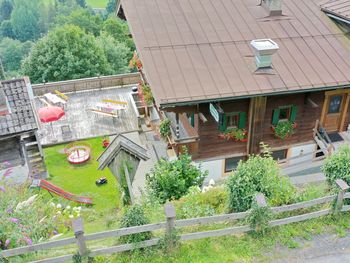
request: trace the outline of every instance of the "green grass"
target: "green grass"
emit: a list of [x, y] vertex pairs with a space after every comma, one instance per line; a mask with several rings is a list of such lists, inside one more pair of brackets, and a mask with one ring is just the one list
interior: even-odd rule
[[[82, 195], [92, 197], [94, 204], [93, 209], [95, 213], [106, 213], [112, 209], [119, 207], [120, 198], [116, 180], [108, 168], [102, 171], [97, 170], [98, 165], [97, 158], [103, 151], [102, 144], [102, 138], [96, 138], [85, 141], [91, 145], [91, 158], [87, 163], [79, 165], [73, 165], [68, 162], [66, 156], [63, 152], [63, 150], [66, 145], [60, 145], [47, 148], [44, 149], [46, 163], [50, 176], [49, 181], [67, 191], [77, 195]], [[95, 186], [95, 180], [101, 177], [105, 177], [109, 180], [107, 184], [100, 186]]]
[[106, 8], [108, 1], [109, 0], [86, 0], [87, 5], [88, 5], [94, 8]]

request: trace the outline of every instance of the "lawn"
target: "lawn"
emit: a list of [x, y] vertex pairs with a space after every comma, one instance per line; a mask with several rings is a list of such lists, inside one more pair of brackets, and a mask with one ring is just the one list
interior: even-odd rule
[[[115, 178], [108, 169], [101, 171], [96, 170], [98, 166], [97, 157], [103, 152], [102, 143], [102, 138], [95, 138], [84, 141], [91, 145], [91, 158], [87, 163], [79, 165], [73, 165], [67, 162], [66, 156], [63, 152], [63, 150], [66, 145], [59, 145], [47, 148], [44, 149], [46, 163], [50, 176], [49, 181], [65, 190], [74, 194], [87, 196], [93, 198], [94, 205], [93, 207], [96, 212], [104, 214], [111, 210], [119, 207], [119, 192]], [[106, 177], [108, 181], [107, 185], [97, 186], [96, 187], [95, 180], [101, 177]], [[61, 198], [60, 198], [62, 202], [66, 202]]]
[[108, 1], [109, 0], [86, 0], [87, 5], [88, 5], [94, 8], [106, 8]]

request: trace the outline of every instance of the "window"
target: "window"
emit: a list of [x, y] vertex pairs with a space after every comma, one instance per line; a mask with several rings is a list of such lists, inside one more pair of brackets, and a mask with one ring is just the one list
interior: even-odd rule
[[229, 113], [224, 113], [221, 119], [223, 120], [219, 122], [219, 127], [220, 131], [226, 131], [227, 129], [234, 128], [244, 129], [246, 126], [246, 113], [244, 112], [233, 112]]
[[4, 92], [1, 88], [0, 90], [0, 116], [4, 116], [10, 113], [10, 109], [8, 104], [7, 97], [6, 97]]
[[240, 160], [244, 160], [243, 159], [242, 155], [241, 157], [234, 157], [225, 159], [225, 173], [227, 173], [231, 172], [236, 169]]
[[287, 158], [287, 149], [283, 149], [285, 150], [280, 150], [274, 151], [272, 152], [272, 156], [274, 160], [282, 160]]
[[289, 105], [291, 106], [282, 106], [278, 108], [273, 110], [272, 119], [272, 124], [275, 125], [282, 121], [289, 121], [294, 122], [296, 118], [297, 111], [297, 107], [293, 105]]
[[334, 95], [336, 96], [331, 96], [330, 98], [328, 110], [328, 114], [337, 113], [339, 113], [341, 109], [342, 99], [343, 99], [343, 95]]
[[187, 114], [187, 117], [189, 122], [192, 127], [195, 127], [195, 117], [194, 113], [190, 114]]

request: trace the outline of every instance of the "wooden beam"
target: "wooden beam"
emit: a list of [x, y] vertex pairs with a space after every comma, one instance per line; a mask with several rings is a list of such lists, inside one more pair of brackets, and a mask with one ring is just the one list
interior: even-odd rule
[[265, 119], [267, 97], [255, 97], [250, 99], [249, 114], [249, 122], [248, 135], [247, 152], [250, 154], [259, 153], [260, 151], [260, 142], [261, 142], [263, 138]]

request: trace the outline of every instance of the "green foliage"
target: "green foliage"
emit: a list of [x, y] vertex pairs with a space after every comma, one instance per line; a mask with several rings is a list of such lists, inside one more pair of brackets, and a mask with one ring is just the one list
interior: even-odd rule
[[332, 155], [327, 157], [322, 167], [322, 171], [325, 175], [327, 179], [327, 181], [333, 188], [335, 185], [335, 180], [338, 179], [342, 179], [349, 184], [350, 184], [350, 150], [349, 146], [345, 145]]
[[280, 171], [277, 162], [271, 157], [270, 153], [266, 152], [261, 156], [250, 156], [248, 160], [245, 162], [240, 161], [236, 170], [228, 179], [226, 184], [229, 195], [229, 201], [228, 206], [230, 211], [239, 212], [248, 210], [256, 193], [259, 192], [263, 193], [271, 205], [280, 205], [289, 203], [293, 200], [295, 189], [288, 178], [280, 175]]
[[8, 38], [3, 38], [1, 42], [0, 43], [0, 56], [2, 60], [5, 71], [15, 71], [19, 70], [21, 65], [21, 61], [29, 52], [32, 46], [32, 42], [27, 42], [21, 43], [20, 41]]
[[169, 161], [162, 159], [158, 162], [152, 170], [151, 173], [146, 175], [147, 186], [151, 194], [155, 196], [159, 201], [159, 202], [164, 203], [168, 200], [176, 200], [180, 198], [184, 195], [188, 193], [189, 188], [192, 186], [201, 186], [205, 177], [208, 172], [202, 172], [200, 167], [198, 167], [192, 163], [191, 156], [187, 153], [187, 149], [184, 149], [184, 153], [179, 155], [178, 159], [173, 161]]
[[108, 14], [115, 13], [116, 11], [117, 4], [117, 0], [109, 0], [107, 6], [106, 5], [106, 10]]
[[191, 187], [188, 192], [188, 194], [182, 197], [177, 201], [173, 202], [176, 208], [177, 214], [177, 218], [184, 218], [182, 219], [209, 216], [223, 213], [226, 207], [225, 206], [227, 202], [227, 197], [228, 197], [226, 189], [222, 187], [215, 187], [203, 192], [197, 187]]
[[175, 229], [171, 229], [173, 230], [169, 233], [165, 233], [165, 235], [159, 239], [158, 246], [161, 249], [166, 253], [170, 253], [171, 252], [175, 249], [179, 247], [180, 243], [180, 237], [177, 230]]
[[34, 40], [38, 39], [41, 35], [41, 33], [45, 33], [45, 29], [41, 22], [43, 12], [41, 12], [44, 6], [41, 0], [28, 0], [24, 1], [20, 0], [14, 0], [14, 8], [11, 15], [11, 21], [13, 32], [16, 38], [21, 41]]
[[[125, 213], [122, 217], [120, 222], [120, 226], [123, 228], [143, 225], [151, 223], [150, 222], [147, 217], [146, 217], [142, 206], [138, 205], [134, 205], [130, 207], [129, 207]], [[129, 243], [135, 243], [147, 240], [151, 238], [151, 232], [142, 232], [144, 233], [140, 233], [123, 236], [120, 238], [122, 242]]]
[[95, 262], [93, 257], [87, 256], [81, 256], [78, 251], [76, 254], [74, 254], [72, 258], [73, 262], [74, 263], [80, 263], [84, 262], [91, 263]]
[[5, 20], [9, 20], [10, 19], [13, 8], [13, 0], [4, 0], [0, 1], [0, 22]]
[[6, 20], [2, 22], [0, 26], [0, 37], [6, 38], [5, 37], [11, 38], [15, 38], [15, 36], [13, 32], [12, 25], [10, 20]]
[[77, 3], [80, 7], [85, 8], [87, 7], [86, 2], [85, 0], [76, 0]]
[[132, 204], [131, 203], [131, 198], [127, 182], [126, 177], [124, 166], [126, 166], [128, 170], [129, 174], [130, 173], [132, 172], [132, 168], [130, 164], [130, 163], [125, 160], [124, 159], [119, 168], [120, 178], [119, 183], [121, 187], [122, 193], [122, 202], [124, 206]]
[[68, 16], [64, 15], [61, 15], [57, 17], [56, 21], [56, 25], [61, 26], [69, 24], [70, 25], [75, 25], [79, 27], [85, 31], [85, 33], [91, 33], [96, 36], [99, 35], [102, 25], [102, 20], [99, 15], [95, 15], [91, 13], [86, 9], [80, 8], [71, 12]]
[[97, 39], [97, 43], [99, 47], [103, 50], [109, 64], [107, 73], [112, 75], [116, 74], [120, 74], [129, 72], [128, 63], [130, 49], [124, 44], [117, 41], [112, 37], [103, 32]]
[[229, 128], [231, 129], [227, 129], [224, 133], [223, 131], [222, 137], [228, 140], [243, 141], [247, 138], [247, 131], [245, 129], [235, 128]]
[[283, 140], [291, 136], [294, 132], [294, 124], [290, 121], [280, 121], [274, 128], [274, 132], [275, 136]]
[[29, 76], [33, 83], [52, 81], [57, 81], [102, 75], [108, 73], [108, 62], [103, 52], [96, 42], [93, 36], [85, 33], [79, 27], [71, 25], [66, 25], [52, 31], [45, 37], [37, 42], [32, 49], [29, 55], [24, 61], [22, 68], [24, 73]]
[[143, 83], [141, 86], [141, 88], [143, 96], [144, 99], [147, 104], [148, 105], [153, 104], [154, 100], [154, 99], [150, 86], [147, 84]]
[[164, 138], [168, 138], [166, 137], [171, 135], [171, 129], [170, 124], [171, 126], [171, 121], [167, 118], [166, 118], [162, 120], [160, 124], [160, 135]]
[[250, 226], [254, 231], [256, 234], [260, 235], [264, 235], [269, 228], [269, 222], [272, 218], [272, 213], [269, 207], [267, 206], [263, 207], [259, 207], [255, 199], [253, 201], [249, 214], [246, 219]]

